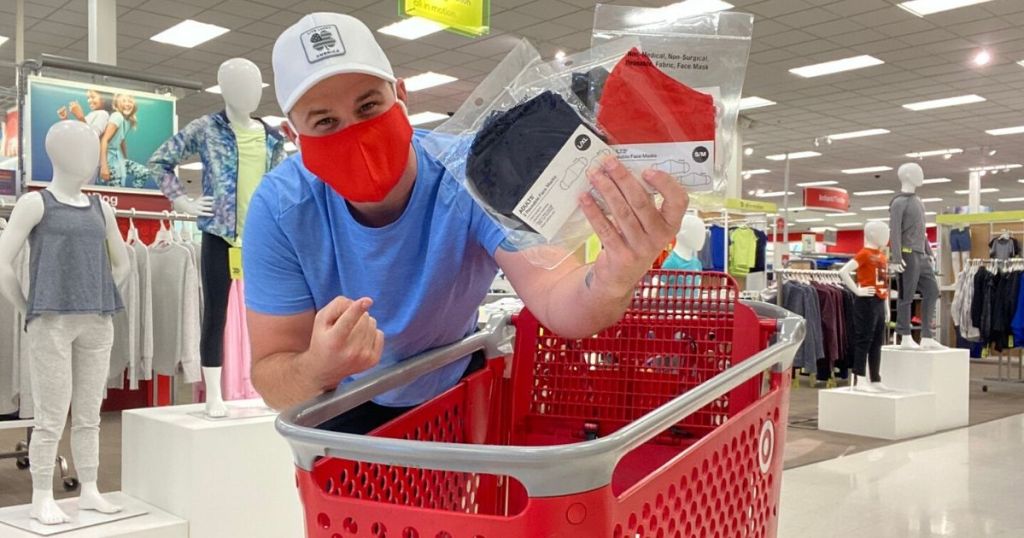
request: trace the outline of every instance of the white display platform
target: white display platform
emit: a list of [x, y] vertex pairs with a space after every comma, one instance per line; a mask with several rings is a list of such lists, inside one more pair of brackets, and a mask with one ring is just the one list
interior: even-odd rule
[[889, 387], [902, 390], [932, 392], [936, 398], [936, 428], [942, 430], [967, 426], [969, 422], [970, 359], [968, 350], [956, 349], [909, 351], [893, 346], [883, 347], [880, 372], [883, 383]]
[[37, 538], [41, 536], [54, 536], [64, 538], [189, 538], [188, 525], [186, 521], [119, 492], [103, 494], [106, 499], [125, 508], [120, 513], [108, 515], [92, 511], [84, 511], [79, 514], [76, 497], [57, 501], [61, 508], [73, 519], [72, 523], [52, 526], [43, 525], [30, 518], [30, 504], [0, 509], [0, 538]]
[[[276, 416], [210, 421], [190, 415], [205, 408], [203, 404], [188, 405], [131, 410], [123, 412], [122, 485], [124, 492], [188, 521], [191, 538], [278, 538], [302, 536], [304, 531], [303, 514], [296, 489], [293, 459], [289, 444], [273, 429]], [[231, 406], [263, 407], [263, 402], [256, 400], [244, 402], [234, 401]]]
[[819, 391], [818, 430], [891, 440], [906, 439], [935, 432], [935, 395], [927, 392], [896, 392], [872, 393], [857, 391], [846, 387]]

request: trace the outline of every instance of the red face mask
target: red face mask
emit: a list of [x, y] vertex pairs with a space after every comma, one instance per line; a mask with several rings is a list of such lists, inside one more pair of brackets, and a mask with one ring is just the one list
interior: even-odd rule
[[337, 132], [323, 136], [299, 135], [300, 151], [304, 166], [349, 202], [381, 202], [397, 184], [406, 168], [413, 131], [402, 106], [397, 102], [388, 111], [372, 119], [351, 125]]

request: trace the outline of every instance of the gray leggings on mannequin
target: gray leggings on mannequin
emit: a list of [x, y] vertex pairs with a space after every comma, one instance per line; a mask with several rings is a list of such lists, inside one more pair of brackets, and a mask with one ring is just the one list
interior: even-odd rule
[[229, 267], [229, 244], [221, 237], [203, 232], [201, 252], [201, 276], [203, 280], [203, 298], [204, 304], [200, 347], [201, 367], [222, 367], [225, 324], [231, 283]]
[[97, 482], [100, 412], [105, 384], [108, 376], [113, 338], [113, 317], [96, 314], [60, 314], [56, 315], [44, 315], [29, 322], [27, 332], [30, 351], [31, 384], [35, 403], [35, 423], [29, 451], [33, 488], [37, 490], [51, 490], [58, 444], [63, 433], [70, 407], [72, 419], [71, 444], [74, 463], [81, 483]]

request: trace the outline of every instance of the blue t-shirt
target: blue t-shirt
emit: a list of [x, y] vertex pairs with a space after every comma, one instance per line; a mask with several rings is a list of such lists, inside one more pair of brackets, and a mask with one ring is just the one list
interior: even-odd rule
[[687, 260], [678, 255], [675, 251], [672, 251], [663, 263], [662, 265], [662, 269], [670, 270], [691, 271], [700, 272], [703, 268], [701, 261], [697, 258]]
[[[501, 228], [480, 208], [461, 185], [420, 145], [425, 132], [417, 130], [413, 140], [418, 170], [408, 206], [395, 222], [380, 228], [368, 228], [355, 220], [343, 198], [305, 168], [299, 155], [293, 155], [267, 174], [252, 198], [246, 223], [243, 254], [247, 309], [270, 315], [289, 315], [321, 309], [338, 296], [351, 298], [370, 297], [374, 301], [370, 311], [386, 338], [379, 369], [430, 349], [456, 342], [476, 330], [477, 311], [498, 270], [493, 254], [505, 237]], [[397, 407], [418, 405], [455, 385], [468, 365], [467, 357], [376, 398], [378, 404]], [[347, 378], [345, 383], [369, 372]]]

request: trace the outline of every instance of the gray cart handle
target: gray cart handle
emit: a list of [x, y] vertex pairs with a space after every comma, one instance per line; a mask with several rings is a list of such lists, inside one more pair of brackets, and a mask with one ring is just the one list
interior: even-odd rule
[[377, 395], [409, 383], [423, 374], [451, 363], [482, 348], [489, 358], [501, 356], [500, 345], [508, 342], [511, 334], [507, 316], [493, 316], [484, 330], [454, 344], [429, 351], [346, 385], [337, 390], [283, 412], [276, 421], [277, 430], [291, 443], [297, 466], [310, 472], [317, 458], [326, 456], [373, 463], [438, 470], [512, 476], [522, 483], [531, 497], [563, 496], [589, 491], [609, 484], [615, 467], [621, 457], [768, 368], [778, 372], [789, 368], [805, 334], [805, 322], [802, 318], [779, 307], [765, 303], [744, 301], [761, 317], [776, 320], [778, 329], [772, 345], [605, 437], [590, 441], [542, 447], [462, 444], [385, 438], [317, 430], [316, 426], [368, 401]]

